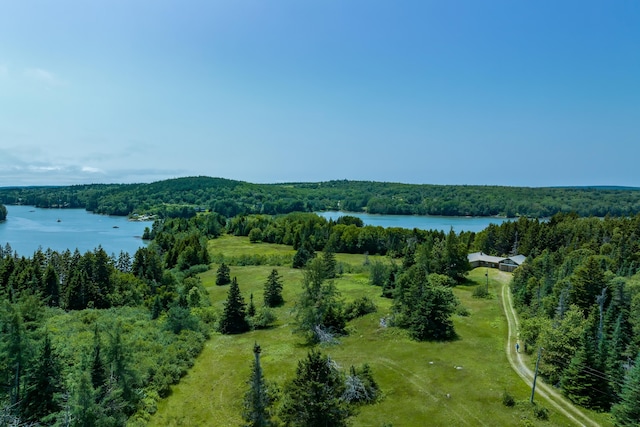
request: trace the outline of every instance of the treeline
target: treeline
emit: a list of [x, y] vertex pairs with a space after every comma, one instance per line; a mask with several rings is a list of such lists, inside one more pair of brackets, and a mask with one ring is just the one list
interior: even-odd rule
[[155, 410], [156, 401], [168, 394], [170, 385], [176, 383], [193, 363], [216, 321], [216, 314], [210, 306], [208, 294], [195, 273], [208, 269], [207, 239], [217, 236], [223, 225], [215, 214], [188, 220], [178, 218], [157, 222], [148, 233], [156, 238], [148, 246], [140, 248], [132, 257], [127, 253], [108, 255], [101, 247], [85, 253], [66, 251], [38, 250], [30, 257], [20, 256], [7, 245], [0, 250], [0, 425], [32, 425], [111, 426], [142, 425]]
[[7, 211], [6, 206], [5, 206], [2, 204], [0, 204], [0, 222], [6, 220], [7, 215]]
[[[282, 216], [252, 215], [238, 216], [227, 221], [226, 231], [237, 236], [248, 236], [250, 241], [292, 245], [296, 250], [302, 247], [309, 251], [320, 251], [328, 247], [335, 253], [350, 253], [388, 255], [394, 257], [403, 257], [407, 247], [427, 241], [444, 240], [448, 234], [440, 230], [407, 229], [394, 227], [388, 228], [377, 226], [364, 226], [359, 218], [345, 215], [335, 220], [324, 218], [312, 213], [293, 213]], [[471, 243], [473, 233], [462, 232], [459, 238], [466, 243]]]
[[640, 212], [640, 190], [632, 188], [598, 187], [544, 188], [488, 186], [424, 185], [359, 181], [333, 181], [313, 183], [259, 184], [208, 177], [187, 177], [146, 184], [101, 184], [60, 187], [21, 187], [0, 189], [0, 203], [33, 205], [40, 207], [83, 208], [97, 213], [114, 215], [157, 214], [163, 217], [189, 217], [202, 210], [216, 212], [228, 218], [243, 214], [262, 214], [273, 215], [301, 211], [337, 210], [383, 214], [467, 216], [548, 217], [560, 212], [575, 212], [582, 216], [618, 216], [633, 215]]
[[[366, 313], [370, 311], [371, 301], [356, 301], [349, 307], [342, 306], [336, 296], [337, 291], [331, 282], [340, 272], [335, 259], [335, 252], [386, 254], [399, 261], [384, 264], [378, 261], [369, 266], [371, 284], [381, 288], [381, 296], [394, 299], [392, 315], [388, 323], [408, 330], [411, 337], [417, 340], [446, 340], [456, 337], [451, 317], [460, 307], [450, 288], [464, 281], [465, 273], [470, 270], [467, 254], [474, 237], [473, 233], [456, 234], [452, 229], [448, 232], [398, 229], [364, 226], [358, 218], [347, 216], [340, 217], [337, 221], [327, 220], [314, 214], [294, 213], [281, 217], [270, 217], [262, 215], [235, 217], [227, 223], [227, 232], [247, 236], [253, 242], [263, 241], [291, 245], [297, 250], [292, 263], [293, 268], [305, 268], [301, 299], [296, 305], [296, 316], [299, 328], [311, 343], [326, 341], [344, 333], [346, 323], [354, 313]], [[318, 257], [316, 250], [323, 253]]]
[[522, 219], [516, 222], [490, 227], [477, 235], [476, 244], [488, 253], [503, 253], [518, 240], [521, 251], [528, 255], [528, 260], [514, 274], [512, 285], [513, 296], [522, 318], [520, 337], [529, 353], [541, 351], [540, 372], [549, 383], [559, 386], [567, 397], [575, 403], [598, 410], [611, 411], [618, 426], [637, 425], [640, 400], [640, 275], [638, 271], [640, 258], [640, 216], [625, 218], [580, 218], [575, 215], [558, 215], [546, 222]]

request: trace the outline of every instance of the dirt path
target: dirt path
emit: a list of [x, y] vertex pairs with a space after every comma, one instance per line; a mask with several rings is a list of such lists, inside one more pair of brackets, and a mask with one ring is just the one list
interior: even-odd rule
[[[506, 352], [509, 362], [518, 375], [531, 387], [532, 385], [534, 374], [523, 361], [522, 353], [516, 353], [515, 348], [519, 326], [518, 319], [513, 306], [511, 293], [509, 285], [511, 279], [511, 275], [499, 271], [496, 275], [492, 275], [494, 279], [498, 280], [502, 285], [500, 294], [504, 311], [508, 321], [508, 338], [506, 346]], [[544, 383], [538, 378], [536, 384], [535, 398], [543, 398], [557, 410], [578, 425], [600, 427], [600, 425], [563, 397], [560, 393], [550, 386]]]

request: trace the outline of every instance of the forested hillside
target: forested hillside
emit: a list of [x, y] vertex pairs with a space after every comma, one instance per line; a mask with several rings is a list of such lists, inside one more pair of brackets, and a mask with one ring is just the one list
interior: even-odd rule
[[512, 286], [513, 294], [522, 319], [520, 337], [529, 353], [541, 351], [540, 372], [549, 383], [559, 386], [569, 399], [582, 406], [612, 412], [617, 425], [628, 426], [638, 424], [638, 397], [640, 370], [640, 216], [628, 218], [580, 218], [575, 215], [556, 215], [547, 223], [522, 218], [516, 222], [491, 226], [476, 236], [474, 246], [488, 253], [503, 254], [518, 240], [520, 252], [528, 255], [528, 261], [515, 271]]
[[296, 211], [338, 210], [384, 214], [408, 214], [466, 216], [506, 216], [549, 217], [559, 212], [577, 212], [580, 216], [631, 215], [640, 212], [640, 192], [636, 189], [586, 187], [576, 188], [541, 188], [485, 186], [422, 185], [357, 181], [333, 181], [314, 183], [257, 184], [219, 178], [189, 177], [144, 184], [100, 184], [63, 187], [28, 187], [0, 189], [0, 204], [26, 204], [41, 207], [58, 207], [81, 208], [104, 214], [121, 215], [157, 213], [163, 216], [190, 216], [199, 210], [210, 210], [228, 217], [249, 213], [280, 214]]

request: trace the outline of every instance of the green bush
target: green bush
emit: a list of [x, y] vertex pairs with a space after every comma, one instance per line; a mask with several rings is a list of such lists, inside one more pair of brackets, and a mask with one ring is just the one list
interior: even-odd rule
[[542, 406], [536, 405], [534, 405], [533, 410], [534, 415], [537, 419], [542, 420], [548, 420], [549, 414], [549, 413], [548, 409]]
[[273, 310], [268, 307], [262, 307], [250, 320], [250, 322], [252, 329], [266, 329], [273, 325], [277, 318]]
[[475, 298], [488, 298], [490, 297], [490, 293], [488, 291], [486, 286], [484, 285], [477, 285], [474, 289], [472, 295]]
[[372, 313], [377, 311], [377, 307], [373, 301], [367, 296], [363, 296], [347, 304], [344, 310], [344, 316], [347, 321], [349, 321], [367, 314]]
[[514, 397], [511, 395], [505, 390], [503, 393], [502, 397], [502, 401], [503, 405], [507, 407], [511, 407], [515, 406], [515, 402], [516, 404]]

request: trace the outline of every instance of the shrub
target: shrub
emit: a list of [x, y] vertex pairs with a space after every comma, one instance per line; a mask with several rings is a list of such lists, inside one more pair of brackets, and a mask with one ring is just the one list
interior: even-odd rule
[[270, 327], [277, 319], [277, 318], [273, 310], [268, 307], [262, 307], [250, 321], [252, 329], [265, 329]]
[[252, 228], [248, 236], [251, 243], [256, 243], [262, 241], [263, 235], [262, 230], [259, 228]]
[[471, 313], [469, 310], [469, 309], [462, 305], [459, 305], [456, 309], [455, 313], [460, 316], [463, 317], [467, 317], [471, 315]]
[[502, 401], [503, 405], [507, 407], [511, 407], [515, 406], [515, 400], [513, 396], [511, 395], [505, 390], [502, 395]]
[[490, 295], [485, 285], [477, 285], [474, 289], [472, 295], [475, 298], [488, 298]]
[[536, 405], [533, 408], [533, 412], [535, 417], [540, 420], [548, 420], [549, 415], [548, 410], [548, 409], [542, 406]]
[[363, 296], [347, 304], [344, 310], [344, 316], [347, 321], [353, 320], [354, 319], [365, 315], [377, 311], [377, 307], [373, 301], [367, 296]]

